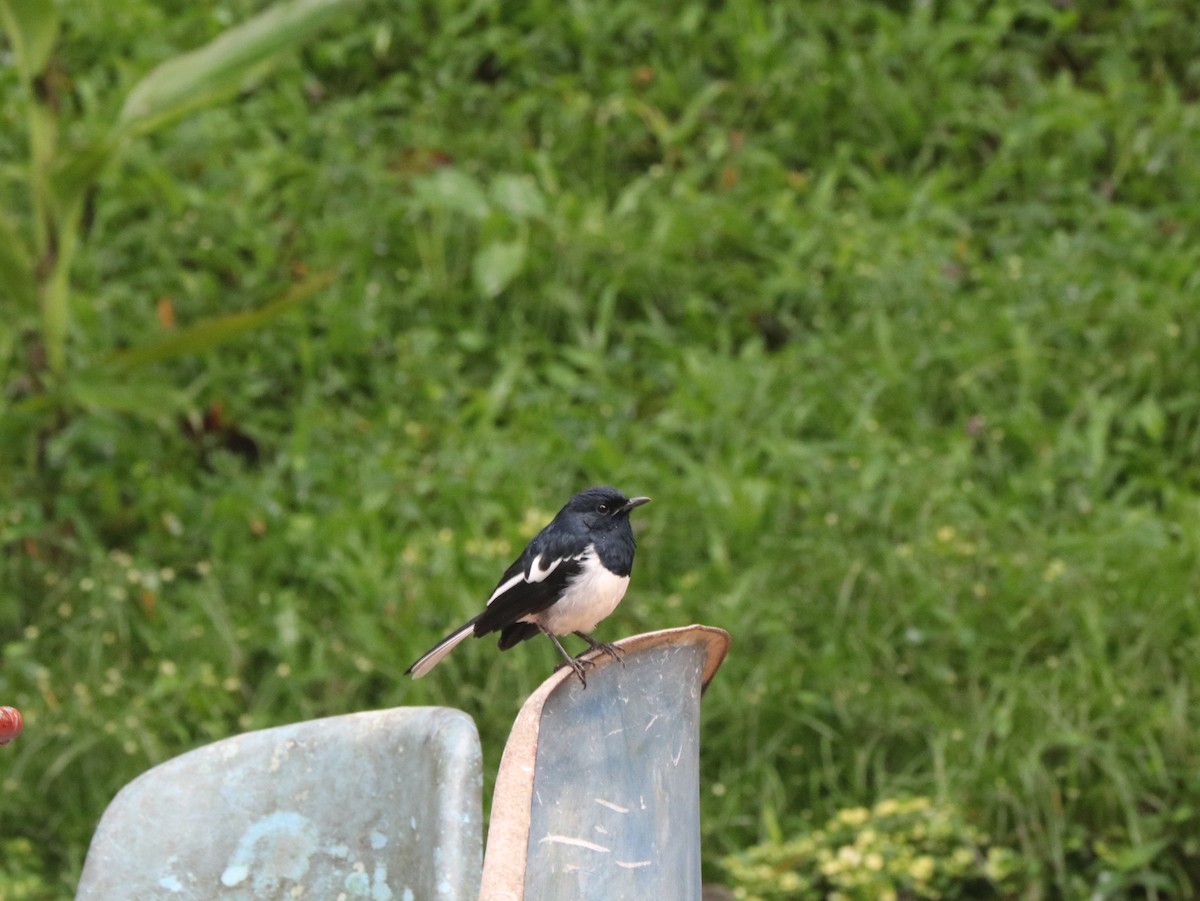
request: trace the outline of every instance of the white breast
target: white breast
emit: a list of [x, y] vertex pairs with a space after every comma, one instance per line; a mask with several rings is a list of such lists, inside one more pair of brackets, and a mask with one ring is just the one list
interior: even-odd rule
[[579, 559], [583, 570], [570, 581], [561, 599], [547, 609], [527, 618], [541, 625], [555, 635], [564, 635], [576, 631], [590, 633], [598, 623], [612, 613], [625, 594], [630, 577], [615, 575], [600, 563], [592, 547]]

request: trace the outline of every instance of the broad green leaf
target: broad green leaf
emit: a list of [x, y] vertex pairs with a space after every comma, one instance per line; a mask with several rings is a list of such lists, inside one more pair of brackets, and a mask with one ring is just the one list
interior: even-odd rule
[[445, 168], [438, 170], [431, 175], [415, 178], [412, 183], [413, 192], [418, 205], [425, 209], [450, 209], [475, 219], [482, 219], [488, 215], [490, 208], [485, 192], [477, 180], [457, 169]]
[[544, 217], [546, 212], [546, 204], [542, 193], [533, 179], [527, 176], [520, 176], [509, 174], [501, 174], [494, 179], [491, 186], [491, 196], [497, 206], [505, 210], [516, 219], [525, 220]]
[[119, 352], [110, 358], [110, 363], [121, 369], [130, 369], [173, 358], [205, 352], [223, 343], [261, 328], [298, 306], [333, 280], [333, 273], [318, 273], [294, 286], [281, 297], [259, 309], [209, 318], [174, 332], [160, 340]]
[[0, 22], [9, 38], [17, 71], [24, 81], [29, 82], [39, 75], [45, 66], [57, 37], [59, 22], [57, 4], [48, 0], [0, 0]]
[[132, 132], [146, 132], [214, 101], [237, 89], [254, 70], [279, 52], [297, 47], [333, 17], [359, 1], [355, 0], [289, 0], [274, 5], [258, 15], [223, 32], [204, 46], [160, 64], [137, 83], [127, 96], [118, 120], [119, 126]]
[[476, 287], [486, 298], [491, 299], [502, 293], [523, 268], [527, 250], [525, 240], [508, 241], [485, 244], [477, 253], [472, 263], [472, 275]]

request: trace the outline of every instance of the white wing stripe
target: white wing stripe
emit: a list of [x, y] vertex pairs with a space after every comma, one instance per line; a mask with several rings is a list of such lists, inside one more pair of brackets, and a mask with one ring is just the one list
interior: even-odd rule
[[499, 597], [507, 592], [519, 583], [526, 579], [522, 571], [497, 587], [487, 602], [488, 606]]
[[542, 568], [542, 555], [540, 555], [532, 561], [527, 581], [532, 582], [542, 582], [563, 562], [564, 558], [559, 558], [550, 562], [546, 568]]
[[562, 563], [583, 560], [590, 554], [594, 553], [594, 545], [589, 545], [582, 553], [571, 556], [556, 558], [543, 567], [543, 555], [539, 555], [531, 562], [529, 573], [520, 572], [497, 587], [487, 602], [488, 607], [498, 598], [506, 593], [522, 582], [531, 583], [539, 583], [548, 578]]

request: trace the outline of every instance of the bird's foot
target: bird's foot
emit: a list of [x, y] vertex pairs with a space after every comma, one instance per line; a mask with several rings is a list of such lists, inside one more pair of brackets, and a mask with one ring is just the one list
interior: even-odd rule
[[595, 665], [590, 661], [582, 661], [575, 658], [567, 658], [564, 662], [555, 667], [555, 671], [569, 666], [574, 672], [579, 679], [584, 689], [586, 689], [585, 665]]
[[593, 649], [607, 655], [615, 660], [623, 663], [622, 656], [623, 650], [611, 644], [598, 642], [594, 645]]
[[[578, 631], [573, 633], [587, 642], [592, 650], [598, 651], [614, 659], [623, 663], [621, 656], [624, 652], [624, 650], [614, 645], [597, 641], [589, 635]], [[585, 661], [591, 664], [592, 661]]]

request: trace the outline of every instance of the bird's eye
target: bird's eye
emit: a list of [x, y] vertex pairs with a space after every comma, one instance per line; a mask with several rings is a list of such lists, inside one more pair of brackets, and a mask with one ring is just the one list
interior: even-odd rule
[[602, 503], [597, 506], [597, 511], [601, 513], [607, 513], [609, 508], [607, 504]]

